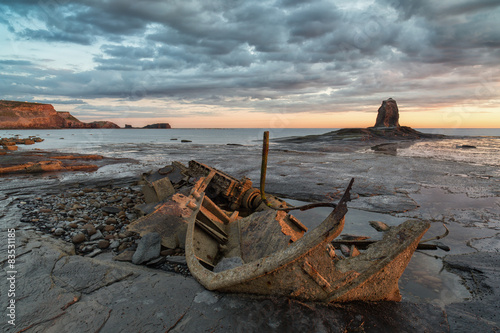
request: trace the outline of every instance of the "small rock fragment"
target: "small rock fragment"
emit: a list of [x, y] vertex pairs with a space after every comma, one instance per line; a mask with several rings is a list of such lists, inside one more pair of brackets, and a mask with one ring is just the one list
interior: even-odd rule
[[110, 245], [109, 247], [112, 249], [115, 249], [119, 247], [120, 245], [120, 241], [116, 240], [113, 240]]
[[117, 207], [105, 206], [106, 207], [102, 207], [102, 211], [110, 214], [116, 214], [120, 212], [121, 210], [121, 209]]
[[[213, 271], [216, 273], [224, 271], [230, 269], [238, 267], [243, 265], [244, 263], [241, 257], [233, 257], [231, 258], [223, 258], [215, 267]], [[170, 261], [170, 258], [168, 258], [168, 261]]]
[[63, 235], [65, 232], [65, 230], [61, 228], [57, 228], [56, 230], [55, 228], [54, 235], [59, 236]]
[[110, 243], [108, 240], [105, 240], [103, 239], [98, 242], [97, 247], [100, 249], [105, 249], [109, 247]]
[[341, 244], [340, 247], [340, 249], [342, 253], [345, 257], [349, 257], [351, 255], [351, 251], [348, 246], [347, 246], [343, 244]]
[[383, 222], [377, 221], [369, 221], [369, 224], [376, 230], [380, 232], [384, 232], [389, 230], [390, 228], [390, 226], [389, 226]]
[[84, 240], [85, 242], [85, 235], [82, 233], [80, 233], [78, 234], [74, 236], [73, 235], [72, 241], [73, 243], [78, 244], [83, 242]]
[[81, 228], [85, 230], [86, 230], [88, 235], [91, 236], [95, 234], [96, 234], [97, 231], [95, 227], [93, 226], [95, 225], [90, 224], [86, 224]]
[[137, 249], [133, 257], [132, 262], [135, 264], [140, 264], [142, 263], [158, 257], [160, 255], [161, 245], [161, 238], [160, 234], [156, 232], [152, 232], [147, 234], [142, 237], [138, 243]]
[[115, 230], [115, 226], [113, 225], [106, 225], [104, 228], [104, 230], [110, 232], [108, 231], [112, 231]]
[[85, 256], [88, 257], [94, 257], [102, 252], [102, 250], [100, 249], [95, 249], [90, 253]]
[[101, 231], [98, 230], [95, 234], [93, 234], [90, 238], [91, 241], [97, 240], [103, 238], [103, 236], [101, 232]]

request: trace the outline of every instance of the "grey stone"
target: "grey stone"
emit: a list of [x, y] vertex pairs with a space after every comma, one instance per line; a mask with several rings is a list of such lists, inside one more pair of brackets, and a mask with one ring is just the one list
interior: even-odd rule
[[240, 266], [242, 266], [244, 263], [241, 257], [234, 257], [230, 258], [223, 258], [215, 267], [213, 271], [217, 273], [226, 270], [234, 268]]
[[166, 259], [169, 263], [180, 264], [186, 265], [187, 264], [185, 256], [168, 256]]
[[104, 212], [112, 214], [116, 214], [120, 212], [121, 210], [121, 208], [108, 206], [105, 206], [101, 208]]
[[114, 249], [118, 248], [120, 245], [120, 241], [118, 240], [114, 240], [110, 243], [109, 248]]
[[86, 255], [88, 257], [92, 257], [90, 258], [94, 257], [99, 254], [103, 252], [102, 251], [101, 249], [94, 249], [92, 252]]
[[158, 257], [160, 255], [161, 247], [161, 237], [159, 233], [153, 232], [145, 235], [141, 238], [138, 244], [136, 251], [133, 256], [132, 261], [135, 264], [140, 264], [142, 263]]
[[63, 235], [65, 232], [65, 230], [61, 228], [57, 228], [54, 232], [54, 235], [59, 236]]
[[96, 233], [91, 236], [90, 239], [92, 241], [103, 238], [102, 232], [99, 230], [97, 230]]

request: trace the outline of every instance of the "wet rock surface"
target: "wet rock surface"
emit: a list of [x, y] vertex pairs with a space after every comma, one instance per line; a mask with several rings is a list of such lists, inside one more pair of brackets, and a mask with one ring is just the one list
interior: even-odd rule
[[[266, 190], [270, 193], [306, 201], [323, 201], [336, 198], [352, 176], [356, 178], [350, 207], [375, 212], [390, 213], [394, 216], [425, 219], [433, 222], [428, 237], [442, 233], [441, 223], [447, 223], [451, 234], [443, 241], [452, 248], [450, 252], [437, 251], [431, 254], [446, 260], [445, 269], [462, 277], [464, 284], [472, 291], [471, 298], [444, 304], [436, 301], [389, 303], [327, 305], [295, 302], [285, 299], [254, 298], [246, 296], [212, 293], [205, 290], [188, 275], [181, 250], [170, 249], [152, 261], [139, 266], [112, 259], [133, 253], [136, 239], [119, 238], [133, 211], [124, 210], [125, 218], [114, 213], [103, 214], [102, 207], [119, 207], [130, 193], [124, 193], [140, 174], [109, 172], [102, 174], [77, 173], [68, 178], [48, 177], [4, 178], [1, 184], [2, 228], [15, 228], [18, 245], [18, 271], [23, 274], [18, 283], [18, 321], [15, 330], [2, 321], [3, 331], [18, 331], [29, 327], [34, 331], [65, 331], [69, 328], [82, 332], [107, 331], [195, 331], [201, 327], [219, 332], [250, 331], [366, 331], [375, 332], [398, 331], [416, 332], [427, 331], [462, 331], [480, 328], [485, 331], [496, 331], [500, 326], [496, 308], [500, 284], [497, 278], [497, 237], [500, 227], [498, 167], [375, 153], [359, 147], [348, 152], [342, 151], [343, 145], [329, 147], [324, 151], [290, 143], [284, 143], [271, 147]], [[159, 165], [149, 166], [159, 168], [174, 160], [187, 161], [195, 157], [238, 178], [247, 176], [256, 182], [259, 177], [260, 151], [251, 147], [207, 147], [200, 145], [189, 145], [181, 151], [176, 148], [162, 147], [161, 152], [167, 159]], [[68, 201], [64, 208], [66, 217], [75, 219], [64, 225], [48, 223], [42, 228], [54, 207], [40, 207], [24, 210], [21, 206], [64, 199]], [[90, 215], [95, 207], [84, 203], [111, 181], [110, 191], [99, 200], [103, 204], [95, 218]], [[85, 241], [76, 246], [68, 237], [78, 230], [85, 235]], [[5, 264], [6, 244], [1, 243], [0, 253]], [[120, 252], [119, 247], [130, 240], [134, 243]], [[89, 221], [78, 215], [88, 209]], [[462, 196], [460, 203], [448, 202], [447, 198], [458, 199]], [[38, 215], [21, 215], [38, 209]], [[90, 235], [94, 231], [86, 224], [93, 224], [97, 233]], [[99, 231], [103, 237], [91, 240]], [[158, 147], [151, 146], [151, 152], [159, 152]], [[121, 200], [110, 203], [107, 198], [114, 200], [121, 196]], [[20, 222], [20, 218], [32, 218], [27, 222]], [[90, 280], [87, 271], [97, 277]], [[437, 276], [422, 276], [428, 280]], [[83, 251], [82, 245], [91, 247]]]
[[[4, 155], [0, 154], [0, 174], [31, 174], [51, 172], [76, 171], [84, 171], [89, 172], [96, 171], [100, 166], [116, 163], [125, 163], [124, 159], [105, 158], [100, 155], [90, 154], [92, 155], [80, 154], [62, 154], [57, 152], [53, 152], [40, 150], [36, 151], [14, 151]], [[17, 146], [4, 146], [7, 147], [16, 147], [17, 150]]]
[[105, 259], [74, 256], [70, 245], [58, 239], [41, 239], [34, 231], [18, 231], [17, 236], [24, 252], [18, 268], [26, 272], [18, 283], [17, 320], [15, 330], [3, 321], [1, 328], [4, 332], [25, 331], [132, 332], [197, 332], [203, 330], [222, 332], [298, 332], [311, 331], [315, 332], [362, 331], [378, 332], [397, 331], [415, 332], [428, 331], [448, 331], [448, 326], [445, 315], [435, 306], [430, 304], [388, 303], [353, 303], [340, 306], [298, 302], [280, 298], [260, 298], [248, 296], [214, 293], [206, 290], [191, 278], [118, 262], [111, 262]]
[[456, 303], [446, 306], [450, 328], [457, 332], [469, 330], [472, 326], [477, 331], [486, 332], [500, 329], [500, 305], [498, 302], [500, 295], [499, 289], [500, 283], [500, 258], [499, 247], [494, 247], [493, 252], [464, 254], [447, 256], [444, 260], [446, 266], [461, 276], [474, 297], [471, 301], [462, 303]]

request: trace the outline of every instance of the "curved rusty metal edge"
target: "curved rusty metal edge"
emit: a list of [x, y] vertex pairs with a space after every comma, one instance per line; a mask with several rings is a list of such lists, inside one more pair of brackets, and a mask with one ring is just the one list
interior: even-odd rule
[[308, 254], [311, 250], [324, 243], [329, 242], [335, 238], [342, 232], [344, 225], [344, 217], [347, 212], [347, 207], [346, 203], [350, 200], [350, 192], [354, 179], [352, 179], [349, 184], [337, 206], [320, 225], [305, 235], [300, 239], [283, 250], [235, 268], [216, 273], [212, 272], [201, 265], [195, 254], [193, 240], [196, 216], [203, 200], [203, 194], [196, 198], [196, 207], [193, 212], [188, 221], [185, 250], [186, 252], [186, 260], [191, 273], [204, 287], [210, 290], [215, 290], [239, 284], [259, 277], [280, 269], [294, 262], [298, 259]]
[[[426, 221], [416, 220], [407, 220], [398, 226], [394, 227], [384, 235], [381, 240], [370, 245], [366, 251], [358, 256], [347, 258], [337, 264], [337, 268], [344, 270], [356, 271], [359, 275], [354, 279], [329, 295], [324, 301], [326, 302], [343, 301], [349, 301], [363, 299], [356, 296], [350, 295], [355, 289], [362, 288], [369, 289], [377, 282], [371, 281], [383, 275], [385, 285], [394, 287], [391, 293], [388, 287], [387, 292], [375, 300], [380, 300], [401, 301], [401, 296], [399, 292], [398, 281], [406, 268], [421, 238], [430, 227], [430, 223]], [[409, 232], [409, 237], [401, 242], [397, 239], [400, 234], [406, 234], [405, 230]], [[362, 266], [364, 261], [371, 262], [367, 269], [360, 269], [359, 264]], [[347, 269], [348, 264], [351, 269]]]

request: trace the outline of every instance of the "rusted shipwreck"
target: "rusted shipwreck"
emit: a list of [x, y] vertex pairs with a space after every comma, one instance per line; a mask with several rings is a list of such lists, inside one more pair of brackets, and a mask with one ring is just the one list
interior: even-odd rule
[[[192, 160], [187, 168], [179, 163], [171, 165], [169, 170], [177, 169], [177, 173], [195, 180], [189, 187], [174, 185], [171, 190], [176, 192], [142, 220], [131, 226], [132, 230], [143, 232], [158, 231], [163, 235], [164, 245], [185, 247], [186, 259], [191, 274], [207, 289], [228, 292], [284, 296], [304, 300], [331, 302], [340, 302], [357, 300], [382, 301], [401, 301], [398, 282], [421, 238], [429, 227], [429, 223], [418, 220], [410, 220], [387, 231], [381, 240], [372, 244], [363, 252], [356, 251], [347, 258], [337, 253], [331, 242], [342, 233], [353, 179], [348, 185], [342, 197], [325, 220], [317, 227], [310, 231], [289, 212], [292, 208], [280, 199], [270, 196], [263, 202], [260, 190], [253, 187], [249, 179], [238, 180], [216, 169]], [[156, 180], [157, 186], [162, 180]]]

